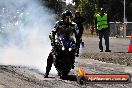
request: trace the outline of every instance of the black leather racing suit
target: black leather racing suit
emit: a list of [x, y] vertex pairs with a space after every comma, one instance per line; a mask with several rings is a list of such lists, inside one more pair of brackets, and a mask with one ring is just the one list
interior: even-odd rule
[[[74, 33], [76, 38], [78, 29], [76, 24], [74, 23], [67, 24], [62, 21], [58, 21], [57, 23], [56, 21], [56, 24], [49, 37], [50, 37], [51, 41], [51, 45], [55, 46], [54, 45], [55, 39], [55, 35], [57, 35], [57, 38], [60, 37], [66, 38], [65, 39], [70, 37], [73, 36]], [[54, 54], [54, 49], [52, 49], [51, 52], [50, 52], [48, 57], [47, 60], [46, 75], [48, 76], [51, 69], [54, 57], [53, 58]], [[79, 48], [77, 48], [78, 53], [77, 51], [78, 54], [79, 52]]]

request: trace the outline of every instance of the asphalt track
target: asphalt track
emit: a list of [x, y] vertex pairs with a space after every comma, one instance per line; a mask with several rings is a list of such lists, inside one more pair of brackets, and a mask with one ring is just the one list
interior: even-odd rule
[[[76, 58], [76, 67], [80, 66], [84, 68], [88, 74], [123, 74], [130, 73], [128, 74], [132, 75], [132, 53], [127, 53], [127, 48], [129, 44], [129, 38], [110, 38], [110, 49], [113, 51], [109, 53], [103, 52], [100, 53], [98, 47], [98, 38], [96, 37], [90, 37], [88, 38], [84, 37], [83, 40], [85, 43], [85, 47], [81, 49], [81, 53], [79, 58]], [[44, 74], [35, 69], [29, 67], [17, 66], [10, 66], [0, 65], [0, 88], [132, 88], [132, 83], [126, 84], [104, 84], [92, 83], [84, 85], [81, 85], [77, 83], [76, 75], [75, 74], [75, 70], [73, 70], [71, 71], [67, 80], [63, 80], [61, 79], [56, 75], [50, 74], [48, 79], [43, 77]]]

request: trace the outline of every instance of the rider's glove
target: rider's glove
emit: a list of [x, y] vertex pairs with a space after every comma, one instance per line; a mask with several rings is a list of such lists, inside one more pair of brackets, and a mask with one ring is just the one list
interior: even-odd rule
[[55, 41], [56, 40], [52, 39], [51, 44], [51, 46], [55, 46]]
[[52, 42], [51, 41], [51, 46], [54, 46], [56, 44]]

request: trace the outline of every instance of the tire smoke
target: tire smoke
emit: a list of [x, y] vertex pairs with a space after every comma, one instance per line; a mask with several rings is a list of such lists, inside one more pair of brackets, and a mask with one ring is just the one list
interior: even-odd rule
[[[38, 1], [40, 0], [1, 0], [0, 3], [0, 64], [5, 65], [19, 65], [31, 67], [38, 69], [43, 72], [45, 71], [45, 69], [47, 62], [47, 57], [51, 49], [50, 45], [50, 41], [48, 37], [49, 33], [53, 27], [53, 25], [55, 22], [55, 18], [52, 12], [47, 8], [41, 5], [42, 4]], [[56, 73], [54, 68], [52, 71], [52, 73]]]

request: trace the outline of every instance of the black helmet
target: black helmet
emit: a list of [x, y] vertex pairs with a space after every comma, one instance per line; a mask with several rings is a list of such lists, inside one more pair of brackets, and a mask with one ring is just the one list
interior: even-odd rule
[[71, 16], [72, 18], [72, 12], [67, 10], [66, 12], [66, 16]]
[[72, 17], [72, 12], [67, 10], [68, 11], [63, 12], [62, 15], [62, 19], [66, 18], [66, 16], [68, 16]]

